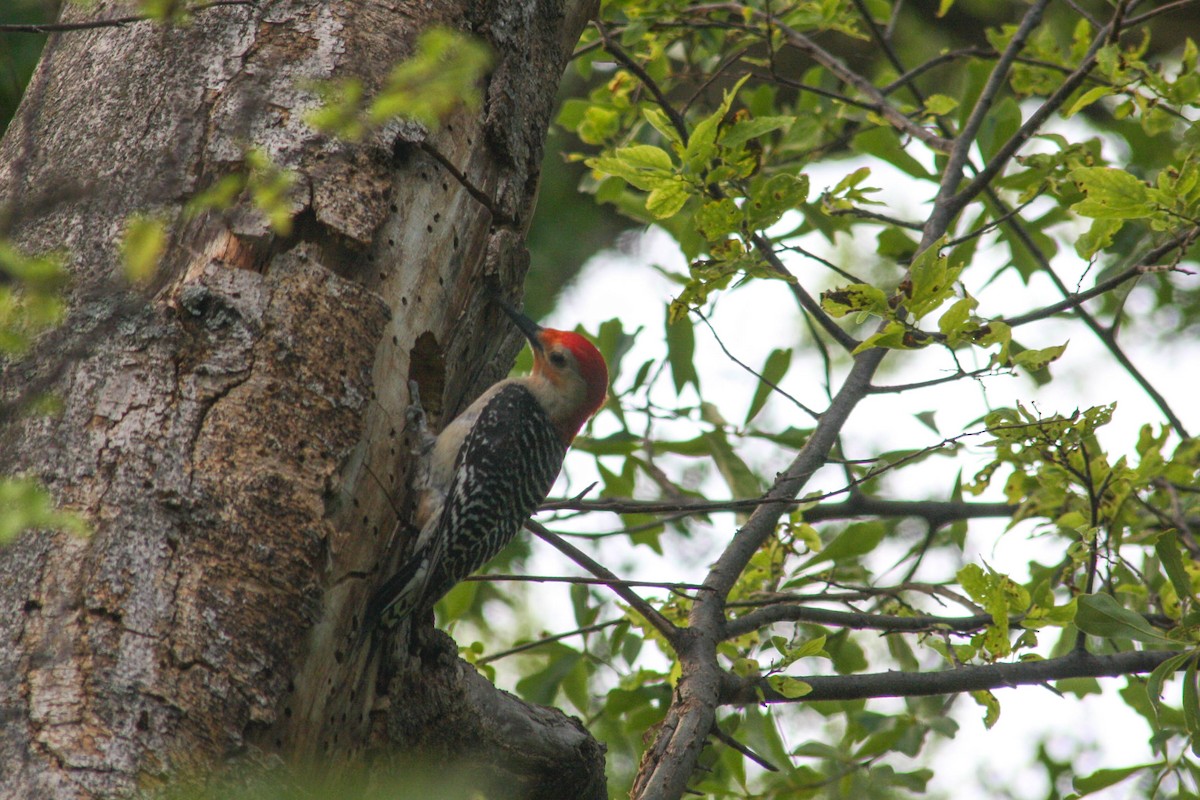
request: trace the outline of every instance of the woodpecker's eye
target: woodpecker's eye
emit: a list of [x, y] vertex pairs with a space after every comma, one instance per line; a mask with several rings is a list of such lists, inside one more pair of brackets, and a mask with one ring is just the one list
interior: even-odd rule
[[564, 353], [560, 351], [552, 351], [549, 355], [549, 360], [552, 365], [558, 368], [563, 368], [567, 366], [567, 359]]

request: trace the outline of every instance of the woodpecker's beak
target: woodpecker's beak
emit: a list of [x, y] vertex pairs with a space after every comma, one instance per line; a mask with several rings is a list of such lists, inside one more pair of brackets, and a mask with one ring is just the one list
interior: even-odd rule
[[534, 350], [540, 352], [543, 348], [539, 336], [543, 328], [529, 318], [506, 303], [499, 301], [500, 306], [528, 340]]

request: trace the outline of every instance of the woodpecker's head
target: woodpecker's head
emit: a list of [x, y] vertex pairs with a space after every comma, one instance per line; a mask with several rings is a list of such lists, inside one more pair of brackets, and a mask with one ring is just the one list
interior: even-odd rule
[[531, 386], [565, 440], [569, 443], [587, 421], [605, 403], [608, 381], [608, 371], [603, 357], [592, 343], [577, 333], [544, 328], [505, 304], [500, 305], [530, 342], [534, 357]]

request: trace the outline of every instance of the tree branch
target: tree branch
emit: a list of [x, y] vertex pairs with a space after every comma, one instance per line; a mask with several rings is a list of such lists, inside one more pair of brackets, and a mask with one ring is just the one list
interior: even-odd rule
[[840, 676], [807, 676], [798, 678], [812, 687], [812, 691], [800, 698], [787, 698], [774, 691], [764, 679], [739, 678], [729, 675], [722, 689], [721, 702], [726, 705], [847, 700], [887, 697], [908, 697], [951, 694], [1041, 684], [1051, 681], [1083, 677], [1115, 677], [1149, 672], [1168, 659], [1177, 655], [1179, 651], [1135, 651], [1109, 655], [1095, 655], [1080, 651], [1074, 651], [1065, 656], [1046, 660], [961, 667], [932, 672], [890, 672]]
[[972, 181], [951, 199], [950, 205], [954, 213], [963, 208], [982, 191], [990, 186], [993, 180], [1022, 146], [1039, 131], [1049, 117], [1061, 107], [1075, 90], [1086, 80], [1096, 65], [1097, 56], [1106, 39], [1105, 32], [1101, 30], [1077, 69], [1065, 78], [1055, 90], [999, 149], [983, 168], [977, 172]]
[[1136, 265], [1096, 285], [1087, 291], [1070, 294], [1062, 301], [1027, 313], [1002, 320], [1011, 327], [1016, 327], [1047, 318], [1064, 311], [1079, 309], [1080, 305], [1090, 299], [1105, 294], [1126, 282], [1144, 275], [1166, 271], [1162, 266]]
[[982, 91], [954, 144], [943, 172], [942, 179], [928, 224], [941, 229], [936, 236], [931, 237], [927, 233], [922, 242], [922, 250], [937, 240], [948, 227], [950, 222], [978, 191], [956, 191], [976, 136], [997, 95], [1006, 83], [1013, 62], [1038, 24], [1049, 0], [1037, 0], [1027, 11], [1012, 38], [994, 66]]
[[[812, 522], [843, 519], [866, 516], [891, 517], [919, 517], [937, 526], [956, 520], [1010, 516], [1016, 508], [1003, 503], [975, 503], [929, 500], [908, 501], [877, 498], [855, 492], [844, 502], [818, 505], [804, 512], [805, 521]], [[739, 499], [716, 501], [684, 499], [668, 501], [659, 501], [610, 498], [594, 501], [567, 499], [548, 501], [541, 506], [541, 510], [568, 510], [586, 512], [606, 511], [613, 513], [680, 513], [697, 514], [754, 509], [769, 501], [765, 498]], [[790, 501], [789, 506], [811, 502], [811, 498]]]
[[[993, 623], [990, 613], [959, 617], [943, 617], [932, 615], [903, 616], [833, 610], [802, 605], [774, 604], [753, 610], [729, 621], [725, 627], [722, 639], [732, 639], [753, 632], [763, 627], [780, 622], [798, 622], [861, 630], [876, 630], [892, 633], [920, 633], [941, 630], [963, 633], [977, 631]], [[1023, 616], [1015, 616], [1009, 619], [1010, 626], [1019, 627]]]

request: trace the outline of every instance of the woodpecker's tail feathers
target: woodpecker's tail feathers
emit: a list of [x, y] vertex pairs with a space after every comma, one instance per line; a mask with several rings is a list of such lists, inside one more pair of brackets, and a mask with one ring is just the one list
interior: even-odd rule
[[411, 614], [420, 601], [429, 576], [431, 560], [427, 549], [418, 552], [376, 591], [367, 604], [358, 642], [358, 646], [379, 627], [392, 628]]

